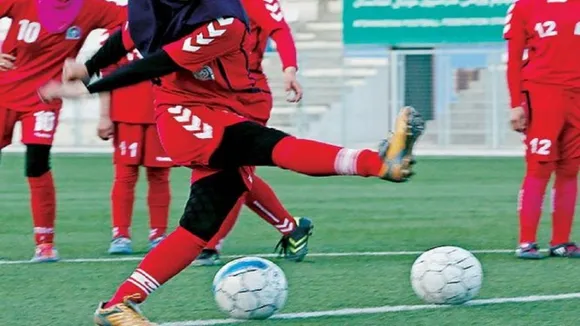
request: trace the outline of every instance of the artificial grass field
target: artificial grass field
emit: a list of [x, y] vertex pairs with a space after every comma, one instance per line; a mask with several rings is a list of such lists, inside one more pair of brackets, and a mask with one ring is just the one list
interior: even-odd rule
[[[393, 184], [376, 180], [349, 177], [311, 178], [269, 168], [259, 170], [259, 174], [270, 182], [290, 211], [297, 216], [309, 216], [315, 221], [315, 231], [310, 246], [312, 255], [299, 264], [274, 259], [286, 273], [289, 283], [289, 300], [280, 319], [247, 323], [255, 325], [578, 325], [577, 307], [580, 302], [580, 284], [577, 280], [580, 261], [553, 258], [542, 261], [518, 261], [510, 253], [492, 250], [514, 248], [517, 236], [516, 200], [524, 165], [520, 158], [420, 158], [414, 181], [406, 184]], [[91, 325], [92, 314], [99, 301], [108, 299], [119, 283], [129, 275], [138, 262], [138, 254], [125, 260], [106, 255], [111, 233], [109, 223], [109, 195], [112, 171], [109, 155], [82, 156], [56, 155], [53, 161], [58, 201], [57, 246], [63, 258], [82, 260], [48, 264], [26, 264], [33, 251], [27, 185], [23, 175], [23, 155], [4, 154], [0, 168], [0, 258], [0, 326], [68, 326]], [[492, 299], [485, 305], [430, 309], [416, 298], [409, 285], [409, 271], [417, 253], [438, 245], [456, 245], [471, 250], [493, 251], [476, 255], [482, 262], [485, 274], [480, 299]], [[218, 267], [191, 267], [159, 290], [143, 305], [144, 312], [152, 321], [173, 326], [225, 324], [224, 315], [217, 310], [209, 287]], [[244, 212], [224, 246], [223, 255], [271, 254], [279, 236], [272, 228], [248, 211]], [[138, 186], [133, 229], [134, 248], [142, 253], [147, 248], [148, 218], [145, 202], [146, 184], [143, 177]], [[172, 173], [173, 195], [171, 225], [177, 224], [188, 193], [189, 173], [180, 167]], [[541, 245], [548, 246], [550, 221], [546, 213], [540, 232]], [[501, 303], [500, 298], [517, 297], [512, 303]], [[556, 295], [574, 293], [570, 296], [528, 297], [534, 295]], [[316, 317], [305, 312], [328, 311]], [[384, 307], [375, 311], [361, 310], [370, 307]]]

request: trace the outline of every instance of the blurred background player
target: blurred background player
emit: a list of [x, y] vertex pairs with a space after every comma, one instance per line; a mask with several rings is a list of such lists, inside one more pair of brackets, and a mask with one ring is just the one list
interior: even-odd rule
[[[135, 187], [139, 177], [139, 166], [145, 166], [148, 185], [147, 205], [149, 209], [150, 227], [149, 240], [151, 248], [155, 247], [164, 237], [167, 227], [170, 201], [171, 197], [169, 180], [170, 168], [174, 165], [165, 153], [159, 139], [155, 123], [153, 98], [153, 84], [149, 81], [100, 94], [101, 111], [98, 126], [98, 136], [104, 140], [113, 138], [114, 152], [114, 178], [111, 194], [112, 239], [108, 253], [113, 254], [129, 254], [133, 253], [130, 229], [135, 198]], [[120, 66], [142, 58], [141, 54], [136, 49], [127, 54], [119, 63]], [[102, 37], [103, 42], [110, 36], [107, 30]], [[104, 71], [103, 75], [117, 67], [113, 66], [108, 71]]]
[[247, 71], [247, 56], [244, 50], [247, 23], [244, 11], [237, 0], [167, 3], [163, 6], [153, 6], [155, 0], [129, 2], [130, 19], [128, 30], [111, 36], [99, 51], [82, 67], [75, 65], [65, 69], [65, 80], [83, 79], [119, 60], [131, 49], [137, 46], [145, 58], [120, 68], [106, 77], [88, 85], [78, 81], [63, 84], [49, 83], [38, 91], [47, 100], [57, 97], [75, 97], [117, 89], [160, 76], [160, 87], [155, 87], [156, 121], [160, 137], [167, 153], [175, 163], [191, 167], [198, 176], [191, 185], [190, 195], [180, 222], [180, 226], [148, 254], [133, 273], [118, 289], [110, 300], [99, 305], [94, 317], [97, 325], [135, 326], [152, 325], [140, 312], [137, 306], [159, 287], [191, 264], [215, 235], [229, 214], [236, 215], [253, 180], [253, 166], [274, 166], [313, 176], [354, 175], [362, 177], [374, 177], [394, 182], [405, 182], [411, 175], [412, 147], [423, 130], [424, 122], [414, 109], [406, 107], [401, 110], [396, 120], [394, 133], [389, 144], [383, 143], [379, 153], [367, 149], [355, 150], [306, 139], [297, 138], [275, 129], [265, 127], [235, 113], [240, 104], [235, 97], [236, 92], [251, 90], [254, 83]]
[[56, 214], [55, 188], [50, 165], [50, 152], [58, 122], [59, 111], [62, 105], [59, 100], [48, 104], [42, 102], [37, 93], [38, 87], [52, 80], [60, 80], [65, 59], [76, 56], [90, 32], [95, 29], [116, 27], [126, 21], [126, 9], [104, 0], [1, 0], [0, 5], [0, 18], [7, 17], [13, 20], [2, 47], [2, 57], [0, 75], [0, 149], [11, 144], [15, 123], [21, 121], [22, 136], [21, 140], [26, 146], [25, 174], [29, 181], [31, 210], [33, 219], [36, 250], [32, 260], [36, 262], [58, 261], [58, 254], [54, 247], [54, 229]]
[[[241, 0], [250, 21], [250, 34], [246, 41], [246, 48], [249, 53], [249, 68], [251, 75], [256, 81], [256, 87], [261, 91], [257, 93], [241, 93], [237, 97], [244, 106], [242, 114], [246, 117], [265, 126], [269, 119], [273, 104], [272, 94], [265, 74], [262, 68], [262, 61], [270, 38], [275, 41], [278, 54], [281, 60], [284, 77], [285, 89], [289, 94], [287, 101], [297, 103], [302, 97], [302, 88], [297, 79], [297, 53], [291, 29], [284, 18], [282, 8], [277, 0], [268, 1], [258, 0]], [[262, 179], [255, 175], [252, 187], [246, 197], [245, 205], [248, 207], [282, 234], [282, 238], [279, 243], [282, 253], [287, 260], [302, 261], [308, 252], [308, 239], [311, 233], [313, 225], [310, 219], [302, 217], [294, 218], [284, 207], [270, 186]], [[225, 237], [237, 219], [233, 218], [224, 222], [224, 226], [202, 252], [193, 264], [204, 266], [216, 265], [221, 263], [218, 252]]]
[[[537, 229], [539, 224], [545, 191], [551, 175], [556, 174], [552, 192], [552, 235], [550, 245], [550, 256], [580, 258], [580, 249], [570, 238], [577, 197], [577, 179], [580, 163], [580, 61], [578, 55], [580, 48], [580, 1], [519, 0], [510, 7], [503, 35], [507, 40], [509, 56], [507, 72], [508, 83], [511, 99], [511, 121], [513, 130], [525, 133], [526, 157], [526, 173], [520, 193], [518, 206], [520, 225], [519, 245], [516, 251], [518, 257], [526, 259], [542, 259], [536, 240]], [[523, 63], [524, 50], [528, 52], [528, 59]]]

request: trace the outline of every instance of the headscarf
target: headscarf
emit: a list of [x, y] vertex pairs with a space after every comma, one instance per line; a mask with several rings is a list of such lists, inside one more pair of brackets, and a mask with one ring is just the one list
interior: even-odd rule
[[203, 24], [222, 17], [232, 17], [240, 20], [249, 26], [248, 19], [240, 0], [130, 0], [128, 4], [129, 26], [129, 32], [138, 50], [144, 55], [154, 52], [163, 46], [179, 39], [191, 33]]
[[62, 33], [70, 27], [80, 12], [83, 6], [84, 0], [37, 0], [37, 6], [40, 23], [50, 34]]

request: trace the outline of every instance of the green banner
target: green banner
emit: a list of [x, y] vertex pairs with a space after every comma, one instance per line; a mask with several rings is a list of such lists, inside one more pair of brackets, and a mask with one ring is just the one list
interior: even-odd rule
[[508, 6], [514, 1], [510, 0], [344, 0], [343, 21], [344, 25], [343, 36], [345, 44], [364, 44], [409, 45], [453, 43], [502, 42], [502, 31]]

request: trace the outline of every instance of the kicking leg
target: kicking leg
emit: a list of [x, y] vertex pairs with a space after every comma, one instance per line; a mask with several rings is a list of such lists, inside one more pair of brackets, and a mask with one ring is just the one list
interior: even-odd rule
[[149, 187], [147, 200], [149, 209], [150, 219], [150, 235], [149, 233], [150, 248], [154, 248], [156, 246], [164, 239], [168, 224], [169, 208], [171, 199], [170, 184], [169, 182], [170, 168], [161, 168], [147, 167], [147, 176]]
[[237, 168], [216, 172], [192, 184], [189, 199], [186, 205], [178, 228], [170, 234], [156, 247], [148, 253], [133, 273], [118, 289], [109, 302], [101, 304], [95, 313], [95, 324], [106, 326], [111, 325], [128, 326], [147, 326], [152, 324], [146, 321], [135, 306], [145, 300], [147, 296], [191, 264], [208, 242], [218, 231], [221, 225], [231, 211], [235, 208], [241, 196], [248, 190]]
[[37, 262], [51, 262], [59, 259], [57, 250], [54, 247], [54, 228], [56, 216], [56, 204], [55, 187], [50, 165], [50, 145], [39, 145], [34, 144], [26, 146], [26, 165], [25, 169], [30, 191], [30, 202], [34, 228], [34, 233], [36, 245], [36, 251], [32, 261]]

